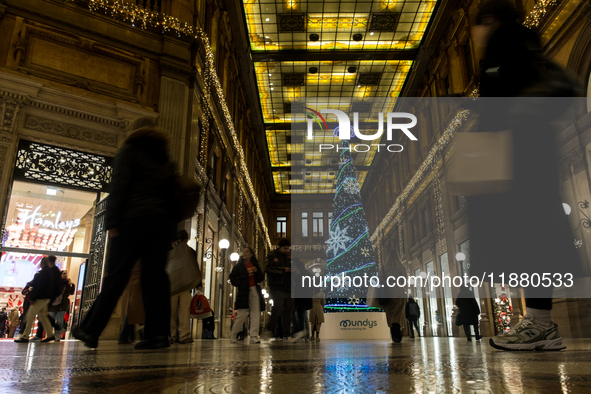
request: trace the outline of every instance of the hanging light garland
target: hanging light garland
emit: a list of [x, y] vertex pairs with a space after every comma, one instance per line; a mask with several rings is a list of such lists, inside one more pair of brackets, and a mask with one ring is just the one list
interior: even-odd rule
[[523, 25], [531, 29], [532, 28], [539, 26], [541, 22], [546, 15], [549, 7], [554, 7], [559, 2], [556, 0], [542, 0], [534, 5], [534, 8], [527, 17]]
[[[260, 206], [259, 201], [250, 178], [243, 149], [238, 139], [229, 109], [224, 96], [222, 87], [216, 72], [214, 57], [207, 35], [201, 28], [192, 26], [174, 17], [155, 12], [151, 12], [135, 5], [116, 0], [111, 3], [106, 0], [91, 0], [83, 3], [78, 0], [63, 0], [67, 3], [84, 6], [91, 11], [98, 13], [143, 29], [161, 33], [188, 41], [195, 39], [201, 40], [204, 46], [206, 54], [206, 69], [204, 73], [205, 91], [206, 99], [210, 106], [215, 106], [211, 93], [212, 87], [216, 94], [229, 130], [232, 141], [240, 159], [240, 166], [256, 209], [258, 218], [268, 247], [272, 245]], [[204, 125], [209, 126], [203, 116]], [[204, 152], [202, 146], [202, 159]]]
[[389, 211], [382, 221], [377, 227], [371, 239], [374, 244], [378, 242], [381, 238], [380, 233], [384, 231], [387, 225], [394, 220], [398, 220], [400, 213], [400, 208], [415, 189], [419, 185], [430, 170], [435, 167], [437, 162], [436, 155], [445, 149], [451, 140], [456, 131], [462, 127], [469, 114], [470, 110], [463, 110], [458, 112], [445, 131], [442, 136], [432, 148], [427, 156], [403, 191], [398, 197]]

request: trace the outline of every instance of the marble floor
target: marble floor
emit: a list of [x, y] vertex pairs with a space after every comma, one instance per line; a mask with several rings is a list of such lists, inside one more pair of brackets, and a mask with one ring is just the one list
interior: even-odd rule
[[491, 348], [486, 341], [470, 343], [460, 338], [404, 338], [402, 345], [382, 341], [328, 341], [292, 344], [280, 342], [246, 345], [241, 342], [232, 345], [229, 340], [199, 341], [186, 345], [174, 345], [169, 349], [136, 352], [131, 345], [119, 345], [114, 341], [101, 341], [99, 349], [89, 350], [76, 340], [45, 344], [38, 343], [18, 344], [8, 340], [0, 340], [0, 393], [282, 393], [379, 393], [402, 392], [416, 393], [463, 392], [520, 393], [591, 393], [591, 339], [565, 340], [568, 349], [558, 352], [503, 352]]

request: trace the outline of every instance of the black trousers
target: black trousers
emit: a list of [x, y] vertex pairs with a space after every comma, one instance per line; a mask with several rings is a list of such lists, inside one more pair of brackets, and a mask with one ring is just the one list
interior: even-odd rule
[[413, 337], [414, 337], [414, 332], [413, 325], [417, 332], [417, 334], [420, 338], [420, 330], [418, 324], [418, 320], [407, 320], [409, 321], [410, 331], [410, 336]]
[[267, 328], [272, 331], [274, 331], [276, 325], [280, 318], [282, 319], [282, 328], [283, 336], [286, 337], [290, 335], [291, 327], [291, 318], [294, 306], [294, 302], [290, 293], [275, 289], [276, 290], [270, 289], [271, 295], [274, 302], [271, 312], [271, 316], [267, 324]]
[[145, 315], [144, 339], [152, 339], [157, 337], [170, 335], [171, 306], [170, 301], [170, 284], [168, 276], [165, 270], [168, 252], [171, 248], [171, 241], [176, 225], [165, 217], [153, 217], [149, 218], [139, 218], [132, 223], [125, 223], [119, 230], [119, 235], [110, 239], [111, 244], [108, 259], [107, 268], [108, 272], [103, 281], [101, 291], [81, 325], [81, 329], [89, 335], [99, 337], [106, 326], [115, 307], [129, 280], [131, 271], [136, 261], [141, 260], [142, 264], [141, 283]]
[[[43, 338], [43, 334], [44, 330], [45, 330], [41, 321], [38, 321], [38, 324], [36, 333], [36, 337], [39, 338]], [[52, 325], [54, 329], [61, 329], [61, 327], [57, 325], [53, 317], [49, 315], [47, 315], [48, 319]]]
[[19, 327], [19, 336], [21, 336], [26, 327], [26, 317], [28, 309], [30, 304], [25, 300], [25, 301], [23, 304], [23, 312], [21, 315], [21, 321]]
[[[467, 338], [470, 339], [471, 339], [471, 337], [470, 324], [463, 324], [464, 331]], [[474, 332], [476, 337], [480, 337], [478, 324], [472, 324], [472, 325], [474, 328]]]

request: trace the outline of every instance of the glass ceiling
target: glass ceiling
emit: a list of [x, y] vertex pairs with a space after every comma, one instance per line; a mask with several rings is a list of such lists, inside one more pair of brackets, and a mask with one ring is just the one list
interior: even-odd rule
[[[398, 97], [413, 63], [414, 55], [420, 44], [438, 0], [402, 1], [348, 0], [301, 1], [243, 0], [263, 118], [266, 126], [266, 136], [276, 192], [280, 194], [298, 193], [331, 193], [335, 192], [333, 169], [337, 167], [338, 155], [335, 150], [318, 151], [318, 143], [338, 144], [338, 139], [328, 133], [315, 135], [313, 143], [291, 135], [290, 123], [304, 120], [292, 118], [292, 103], [302, 99], [314, 97], [347, 98], [357, 100]], [[375, 155], [375, 150], [352, 153], [361, 186]], [[397, 60], [390, 60], [393, 53], [402, 54]], [[343, 54], [351, 55], [351, 60], [343, 60]], [[310, 58], [312, 54], [322, 60]], [[340, 58], [331, 59], [332, 54]]]
[[[252, 51], [305, 50], [315, 51], [332, 50], [375, 50], [414, 49], [418, 48], [437, 0], [407, 1], [387, 1], [357, 0], [346, 1], [332, 0], [308, 1], [288, 0], [284, 1], [264, 0], [243, 0]], [[396, 25], [394, 29], [383, 27], [374, 20], [376, 14], [393, 14]], [[363, 39], [357, 41], [352, 38], [356, 34], [363, 34]], [[319, 36], [315, 42], [309, 39], [311, 33]]]

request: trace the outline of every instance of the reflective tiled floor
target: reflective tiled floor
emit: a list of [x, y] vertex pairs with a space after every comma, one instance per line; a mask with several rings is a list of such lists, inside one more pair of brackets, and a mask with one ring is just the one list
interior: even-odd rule
[[559, 352], [503, 352], [492, 349], [486, 341], [471, 343], [459, 338], [424, 338], [411, 340], [406, 337], [401, 345], [381, 341], [331, 341], [292, 344], [277, 342], [258, 345], [232, 344], [227, 340], [199, 341], [189, 345], [174, 345], [169, 350], [135, 351], [131, 345], [118, 345], [113, 341], [102, 341], [98, 350], [88, 350], [79, 342], [71, 341], [49, 344], [18, 344], [6, 340], [0, 341], [0, 392], [15, 393], [158, 393], [309, 393], [455, 392], [576, 393], [591, 392], [591, 339], [566, 340], [567, 350]]

